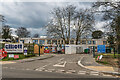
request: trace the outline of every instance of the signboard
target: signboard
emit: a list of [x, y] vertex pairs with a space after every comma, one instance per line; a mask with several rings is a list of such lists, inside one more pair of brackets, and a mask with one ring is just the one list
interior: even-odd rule
[[9, 54], [9, 58], [14, 58], [14, 54]]
[[39, 54], [39, 47], [36, 43], [34, 46], [34, 52], [35, 54]]
[[52, 52], [55, 52], [55, 47], [52, 47]]
[[100, 55], [99, 59], [101, 60], [103, 56], [104, 55]]
[[24, 50], [24, 55], [27, 55], [27, 47], [25, 47]]
[[98, 45], [97, 48], [97, 52], [100, 53], [105, 53], [106, 52], [105, 49], [105, 45]]
[[24, 55], [27, 55], [27, 53], [24, 53]]
[[19, 43], [8, 43], [10, 44], [5, 44], [5, 51], [9, 53], [22, 53], [23, 51], [23, 44]]
[[19, 55], [14, 55], [14, 59], [19, 58]]

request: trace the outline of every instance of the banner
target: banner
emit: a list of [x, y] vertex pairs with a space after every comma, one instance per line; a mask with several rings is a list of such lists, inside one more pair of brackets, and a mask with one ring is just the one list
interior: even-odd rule
[[14, 59], [19, 58], [19, 55], [14, 55]]
[[9, 57], [10, 58], [14, 58], [14, 54], [9, 54], [8, 58]]
[[5, 51], [9, 53], [23, 53], [23, 44], [19, 43], [8, 43], [10, 44], [5, 44]]

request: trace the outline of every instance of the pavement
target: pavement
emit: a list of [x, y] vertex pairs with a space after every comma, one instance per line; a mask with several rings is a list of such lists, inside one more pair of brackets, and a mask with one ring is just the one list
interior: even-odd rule
[[45, 55], [35, 56], [37, 57], [32, 57], [24, 59], [11, 61], [0, 61], [0, 64], [3, 64], [1, 65], [6, 64], [10, 64], [19, 62], [24, 63], [25, 62], [29, 62], [37, 60], [41, 60], [49, 58], [54, 57], [54, 53], [53, 55], [43, 54]]
[[102, 72], [108, 74], [116, 75], [120, 76], [119, 68], [111, 67], [112, 66], [107, 66], [100, 64], [99, 64], [95, 61], [95, 57], [94, 59], [93, 57], [90, 53], [89, 55], [87, 55], [81, 58], [82, 59], [78, 61], [78, 64], [84, 68], [95, 71]]

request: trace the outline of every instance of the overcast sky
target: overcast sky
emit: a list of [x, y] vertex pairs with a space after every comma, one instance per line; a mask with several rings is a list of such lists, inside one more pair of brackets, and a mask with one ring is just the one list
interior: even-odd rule
[[[78, 8], [90, 8], [92, 4], [92, 2], [4, 2], [0, 3], [0, 5], [3, 7], [0, 10], [0, 14], [4, 15], [6, 20], [7, 20], [6, 24], [10, 25], [12, 27], [13, 33], [14, 34], [16, 33], [14, 32], [17, 28], [23, 26], [21, 27], [25, 27], [30, 31], [32, 35], [36, 33], [39, 33], [41, 35], [46, 35], [45, 24], [46, 26], [48, 22], [49, 22], [52, 15], [50, 13], [54, 8], [59, 7], [64, 7], [71, 4], [77, 7]], [[96, 22], [95, 28], [96, 26], [99, 30], [104, 24], [103, 22]]]

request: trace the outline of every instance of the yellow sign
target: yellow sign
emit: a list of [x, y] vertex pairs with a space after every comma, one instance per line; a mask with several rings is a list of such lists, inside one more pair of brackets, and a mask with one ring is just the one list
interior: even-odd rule
[[44, 46], [40, 47], [40, 54], [43, 54], [44, 52]]

